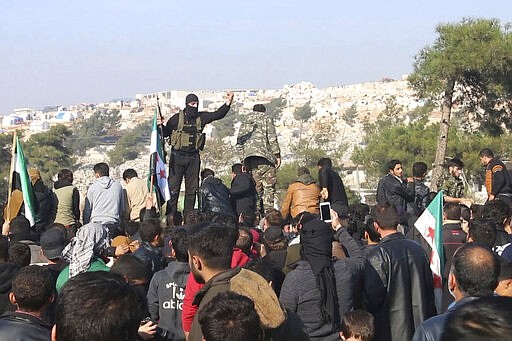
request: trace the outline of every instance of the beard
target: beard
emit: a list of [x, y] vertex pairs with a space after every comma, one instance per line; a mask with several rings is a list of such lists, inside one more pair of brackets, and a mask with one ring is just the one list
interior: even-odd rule
[[206, 283], [205, 282], [199, 271], [196, 268], [192, 262], [190, 262], [190, 269], [193, 276], [197, 283], [202, 284]]

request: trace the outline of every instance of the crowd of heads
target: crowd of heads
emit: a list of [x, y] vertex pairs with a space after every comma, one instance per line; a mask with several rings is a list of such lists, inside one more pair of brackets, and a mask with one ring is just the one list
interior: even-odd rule
[[[339, 316], [337, 304], [327, 305], [337, 295], [335, 288], [329, 287], [333, 277], [332, 263], [337, 259], [349, 257], [345, 245], [340, 247], [343, 257], [333, 251], [334, 232], [332, 226], [321, 221], [317, 214], [302, 212], [292, 219], [287, 219], [275, 208], [261, 217], [255, 211], [243, 211], [236, 217], [195, 210], [169, 212], [166, 216], [148, 217], [146, 210], [141, 210], [140, 221], [123, 221], [119, 228], [123, 242], [130, 246], [136, 240], [160, 252], [164, 265], [174, 261], [189, 264], [191, 277], [199, 284], [205, 284], [215, 276], [232, 268], [235, 252], [241, 251], [248, 260], [246, 267], [267, 281], [278, 296], [286, 273], [276, 270], [275, 264], [278, 252], [284, 252], [285, 258], [295, 240], [300, 240], [299, 257], [310, 265], [320, 290], [321, 321], [332, 321], [333, 327], [344, 340], [372, 340], [375, 332], [373, 315], [358, 308]], [[86, 272], [93, 258], [106, 258], [106, 249], [111, 247], [108, 231], [101, 225], [90, 223], [78, 229], [75, 236], [70, 236], [62, 224], [54, 224], [40, 235], [40, 250], [49, 263], [69, 262], [69, 279], [56, 297], [55, 279], [47, 268], [33, 265], [31, 248], [24, 240], [30, 240], [32, 231], [29, 220], [20, 215], [10, 222], [9, 236], [0, 236], [0, 262], [13, 263], [20, 269], [12, 282], [10, 301], [24, 312], [41, 312], [51, 304], [55, 305], [54, 335], [56, 340], [133, 340], [147, 316], [146, 292], [156, 270], [135, 255], [138, 245], [123, 255], [116, 255], [109, 271]], [[467, 242], [454, 253], [447, 281], [448, 290], [456, 297], [479, 297], [450, 315], [443, 339], [492, 340], [510, 334], [511, 300], [492, 297], [495, 292], [512, 297], [512, 263], [496, 255], [495, 250], [501, 231], [509, 233], [512, 211], [508, 204], [498, 199], [481, 205], [467, 206], [448, 201], [443, 206], [444, 219], [460, 223], [467, 234]], [[237, 292], [229, 291], [217, 295], [196, 313], [205, 340], [262, 340], [267, 332], [254, 300]], [[400, 213], [392, 203], [384, 202], [372, 207], [362, 204], [350, 206], [346, 212], [337, 216], [337, 223], [360, 245], [374, 246], [387, 236], [397, 232], [402, 222]], [[411, 172], [415, 179], [425, 179], [428, 169], [424, 162], [415, 162]], [[402, 178], [403, 170], [400, 160], [392, 160], [387, 165], [389, 174]], [[453, 159], [447, 164], [450, 174], [458, 175], [464, 166], [461, 160]], [[96, 177], [109, 176], [109, 167], [105, 162], [94, 165]], [[66, 168], [58, 173], [58, 180], [73, 182], [73, 173]], [[126, 182], [139, 176], [130, 168], [121, 175]], [[332, 168], [332, 160], [322, 157], [317, 165], [322, 168]], [[213, 169], [203, 169], [200, 174], [202, 180], [215, 176]], [[245, 173], [243, 164], [234, 164], [231, 169], [233, 174]], [[484, 149], [479, 153], [479, 158], [493, 158], [492, 150]], [[297, 176], [311, 175], [307, 167], [298, 167]]]

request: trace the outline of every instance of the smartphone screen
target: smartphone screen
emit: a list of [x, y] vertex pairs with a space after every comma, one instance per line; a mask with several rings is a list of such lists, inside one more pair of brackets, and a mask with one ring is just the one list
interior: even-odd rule
[[325, 222], [331, 222], [332, 220], [330, 211], [331, 209], [330, 203], [328, 202], [322, 202], [324, 203], [320, 203], [320, 212], [321, 220], [323, 220]]

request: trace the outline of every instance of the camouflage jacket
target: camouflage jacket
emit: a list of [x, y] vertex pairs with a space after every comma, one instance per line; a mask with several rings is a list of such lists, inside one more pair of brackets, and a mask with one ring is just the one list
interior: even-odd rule
[[442, 186], [438, 187], [444, 191], [444, 195], [455, 198], [460, 198], [464, 197], [465, 193], [465, 189], [463, 181], [461, 178], [456, 178], [452, 175], [446, 172], [442, 181]]
[[243, 160], [250, 156], [256, 156], [263, 157], [273, 163], [276, 161], [276, 155], [280, 155], [280, 150], [273, 120], [267, 113], [257, 112], [251, 112], [248, 116], [246, 121], [241, 126], [238, 134], [236, 147], [239, 153], [240, 159]]

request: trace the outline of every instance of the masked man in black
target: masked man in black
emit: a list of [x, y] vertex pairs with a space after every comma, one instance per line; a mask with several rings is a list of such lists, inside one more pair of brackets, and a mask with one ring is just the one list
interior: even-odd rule
[[199, 100], [195, 94], [188, 94], [186, 97], [186, 105], [185, 109], [174, 115], [169, 119], [166, 125], [161, 122], [164, 137], [170, 137], [169, 141], [171, 146], [170, 160], [169, 165], [169, 185], [171, 193], [171, 198], [168, 204], [167, 213], [174, 212], [177, 210], [177, 205], [182, 179], [185, 178], [185, 192], [184, 211], [189, 211], [195, 208], [196, 194], [199, 186], [200, 152], [204, 148], [205, 140], [205, 135], [203, 131], [205, 124], [224, 118], [230, 109], [234, 96], [233, 92], [228, 92], [226, 102], [218, 109], [214, 112], [203, 112], [198, 110]]

